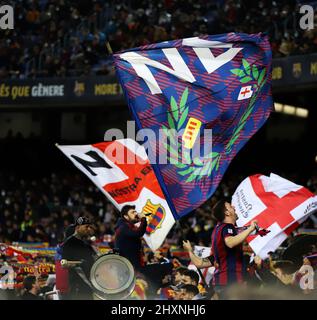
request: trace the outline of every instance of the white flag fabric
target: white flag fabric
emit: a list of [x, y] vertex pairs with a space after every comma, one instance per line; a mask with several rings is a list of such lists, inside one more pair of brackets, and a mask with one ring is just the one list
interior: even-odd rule
[[[201, 258], [205, 258], [211, 256], [212, 254], [212, 250], [210, 247], [198, 246], [194, 246], [194, 250], [193, 253], [197, 256]], [[205, 279], [207, 284], [209, 284], [215, 272], [215, 267], [211, 267], [207, 268], [202, 268], [201, 271]], [[197, 269], [195, 265], [191, 262], [188, 266], [188, 269], [192, 270], [197, 271]], [[200, 281], [199, 279], [200, 283], [202, 283], [202, 280], [199, 274]]]
[[294, 230], [314, 212], [317, 210], [317, 197], [307, 189], [275, 174], [271, 173], [269, 177], [264, 175], [258, 174], [249, 177], [242, 181], [236, 190], [232, 197], [232, 204], [235, 208], [238, 216], [237, 226], [242, 227], [250, 224], [252, 220], [257, 220], [260, 227], [271, 231], [263, 237], [259, 235], [249, 236], [247, 240], [254, 252], [262, 258], [266, 258], [271, 250], [273, 253], [287, 237]]
[[128, 205], [135, 205], [137, 212], [144, 212], [147, 218], [148, 224], [144, 238], [149, 247], [154, 251], [160, 247], [175, 222], [174, 218], [151, 166], [144, 148], [132, 139], [123, 139], [114, 141], [98, 143], [90, 145], [56, 145], [74, 164], [79, 169], [91, 179], [91, 180], [115, 206], [120, 211], [123, 206]]

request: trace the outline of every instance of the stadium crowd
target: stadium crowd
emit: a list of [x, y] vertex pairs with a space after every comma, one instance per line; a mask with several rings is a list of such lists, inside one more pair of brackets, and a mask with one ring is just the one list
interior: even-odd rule
[[[1, 172], [0, 187], [0, 243], [10, 243], [14, 241], [29, 242], [47, 242], [54, 247], [64, 238], [64, 230], [79, 216], [86, 216], [94, 221], [97, 226], [97, 236], [102, 242], [105, 235], [113, 235], [115, 224], [119, 216], [115, 208], [98, 189], [80, 174], [54, 173], [47, 177], [27, 180], [20, 178], [13, 174], [7, 175]], [[222, 183], [210, 202], [199, 208], [182, 220], [182, 231], [183, 237], [198, 245], [205, 246], [210, 246], [210, 237], [214, 222], [211, 216], [211, 205], [222, 197], [232, 195], [239, 182], [244, 179], [240, 176], [234, 183], [226, 181]], [[169, 235], [169, 243], [180, 245], [181, 231], [176, 227], [174, 232]], [[317, 193], [317, 176], [313, 176], [307, 183], [310, 190]], [[303, 227], [310, 229], [315, 227], [314, 220], [308, 218]]]
[[[286, 1], [216, 0], [207, 2], [202, 0], [177, 0], [153, 1], [127, 0], [117, 1], [87, 0], [28, 0], [0, 1], [0, 5], [10, 3], [14, 6], [15, 18], [15, 29], [2, 32], [0, 36], [0, 79], [79, 76], [91, 74], [101, 75], [112, 73], [111, 61], [105, 48], [106, 40], [110, 42], [114, 51], [167, 40], [201, 35], [222, 33], [235, 31], [253, 33], [266, 31], [270, 36], [274, 57], [311, 53], [316, 51], [317, 35], [315, 30], [303, 31], [298, 26], [300, 1]], [[0, 171], [0, 267], [15, 267], [10, 290], [4, 290], [9, 283], [0, 281], [0, 299], [55, 299], [57, 294], [46, 294], [54, 290], [55, 260], [49, 249], [54, 248], [65, 239], [65, 232], [78, 217], [86, 217], [93, 221], [95, 228], [95, 245], [101, 250], [110, 250], [114, 248], [115, 227], [120, 213], [89, 180], [75, 170], [54, 172], [48, 168], [46, 174], [41, 175], [41, 166], [50, 165], [40, 157], [47, 150], [39, 148], [39, 141], [30, 139], [32, 146], [26, 144], [21, 135], [13, 138], [9, 135], [2, 146], [3, 153], [11, 156], [0, 160], [2, 168], [14, 168]], [[146, 264], [170, 264], [169, 272], [153, 276], [155, 283], [141, 276], [137, 277], [135, 289], [130, 299], [166, 299], [170, 300], [219, 299], [212, 285], [204, 283], [190, 263], [189, 246], [184, 245], [183, 240], [188, 240], [193, 245], [211, 248], [211, 236], [216, 224], [211, 214], [212, 206], [220, 199], [232, 195], [236, 187], [246, 177], [230, 175], [230, 179], [225, 178], [210, 201], [187, 216], [174, 226], [161, 248], [153, 254], [143, 242]], [[312, 266], [316, 271], [316, 245], [307, 246], [305, 254], [297, 257], [300, 261], [283, 260], [283, 248], [289, 248], [301, 236], [296, 230], [282, 245], [280, 250], [264, 261], [256, 256], [251, 259], [249, 247], [244, 247], [244, 258], [248, 266], [247, 286], [232, 287], [228, 299], [282, 298], [317, 298], [316, 283], [313, 288], [302, 289], [301, 281], [306, 274], [305, 266]], [[312, 192], [317, 193], [317, 174], [313, 173], [304, 183]], [[315, 214], [301, 225], [302, 229], [317, 230], [317, 219]], [[32, 250], [23, 248], [25, 244], [43, 247]], [[290, 180], [297, 182], [297, 176], [292, 174]]]
[[15, 14], [15, 23], [14, 30], [7, 30], [0, 35], [0, 79], [13, 78], [59, 77], [89, 75], [89, 74], [104, 75], [114, 72], [105, 44], [108, 40], [115, 51], [163, 41], [207, 34], [216, 34], [230, 32], [245, 32], [249, 33], [264, 32], [269, 33], [274, 57], [281, 57], [315, 52], [317, 41], [316, 28], [311, 30], [302, 30], [299, 26], [301, 1], [286, 1], [216, 0], [207, 2], [202, 0], [172, 0], [140, 1], [126, 0], [122, 1], [82, 0], [20, 0], [16, 1], [0, 1], [0, 4], [13, 4]]
[[[106, 246], [108, 251], [114, 248], [114, 230], [119, 214], [114, 207], [93, 184], [80, 174], [64, 173], [52, 174], [41, 179], [22, 179], [13, 174], [1, 173], [0, 186], [0, 221], [1, 265], [17, 266], [14, 290], [3, 290], [3, 298], [16, 299], [51, 299], [55, 296], [45, 294], [54, 290], [54, 256], [40, 253], [30, 254], [18, 250], [19, 243], [46, 243], [53, 248], [65, 238], [65, 230], [79, 216], [87, 216], [94, 222], [96, 229], [96, 245]], [[211, 247], [211, 235], [215, 222], [210, 214], [212, 206], [218, 199], [232, 194], [239, 181], [238, 177], [235, 182], [225, 180], [209, 202], [182, 220], [180, 225], [174, 227], [161, 248], [153, 254], [143, 243], [147, 264], [166, 263], [171, 265], [171, 272], [158, 275], [159, 282], [151, 283], [142, 277], [137, 278], [136, 287], [130, 299], [219, 299], [213, 290], [213, 286], [204, 286], [197, 272], [189, 267], [189, 257], [183, 247], [183, 240], [187, 239], [194, 245]], [[299, 285], [301, 277], [305, 274], [302, 265], [288, 261], [281, 261], [281, 255], [275, 255], [264, 261], [257, 257], [250, 263], [250, 250], [245, 248], [245, 258], [248, 264], [248, 287], [238, 289], [233, 286], [228, 299], [263, 298], [279, 299], [278, 292], [289, 298], [316, 298], [316, 290], [302, 290]], [[308, 229], [317, 229], [317, 218], [313, 216], [300, 227]], [[310, 178], [307, 184], [310, 190], [317, 192], [317, 175]], [[311, 264], [316, 269], [316, 257], [303, 259], [303, 265]], [[316, 254], [317, 246], [312, 246], [307, 249], [306, 256]], [[282, 245], [288, 247], [296, 237], [296, 232]], [[33, 266], [33, 271], [23, 268], [23, 265]], [[42, 271], [38, 273], [38, 266], [42, 266]], [[278, 290], [272, 290], [272, 286], [277, 286]]]

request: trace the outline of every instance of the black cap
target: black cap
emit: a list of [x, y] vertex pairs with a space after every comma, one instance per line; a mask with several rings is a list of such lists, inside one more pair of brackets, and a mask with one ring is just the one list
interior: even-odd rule
[[76, 219], [75, 226], [83, 225], [92, 224], [92, 222], [88, 219], [90, 218], [84, 217], [79, 217]]

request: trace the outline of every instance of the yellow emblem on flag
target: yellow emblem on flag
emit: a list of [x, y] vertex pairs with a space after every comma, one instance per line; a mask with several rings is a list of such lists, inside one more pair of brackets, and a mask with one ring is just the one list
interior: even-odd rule
[[202, 122], [199, 120], [192, 117], [190, 117], [186, 126], [185, 131], [182, 137], [183, 143], [184, 141], [184, 146], [189, 149], [192, 149], [200, 129]]
[[166, 214], [164, 209], [162, 205], [158, 204], [156, 205], [151, 202], [152, 201], [148, 199], [145, 205], [142, 209], [142, 212], [146, 215], [148, 224], [146, 229], [146, 233], [149, 234], [153, 233], [154, 231], [162, 226], [162, 221], [163, 223]]

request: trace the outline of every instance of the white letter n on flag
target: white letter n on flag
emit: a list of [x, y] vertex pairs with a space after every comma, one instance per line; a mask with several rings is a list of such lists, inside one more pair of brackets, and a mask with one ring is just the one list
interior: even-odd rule
[[[197, 81], [183, 59], [177, 48], [167, 48], [162, 50], [172, 67], [172, 69], [159, 62], [145, 57], [138, 53], [134, 52], [126, 52], [120, 55], [120, 58], [130, 63], [139, 77], [143, 78], [150, 90], [152, 94], [158, 94], [162, 92], [157, 82], [148, 66], [151, 66], [164, 71], [177, 77], [185, 81], [192, 83]], [[183, 39], [183, 45], [192, 46], [196, 54], [202, 65], [209, 75], [223, 65], [232, 60], [242, 48], [232, 48], [232, 44], [213, 41], [208, 41], [196, 38]], [[222, 48], [229, 48], [228, 50], [216, 57], [213, 55], [210, 49], [211, 47]]]

